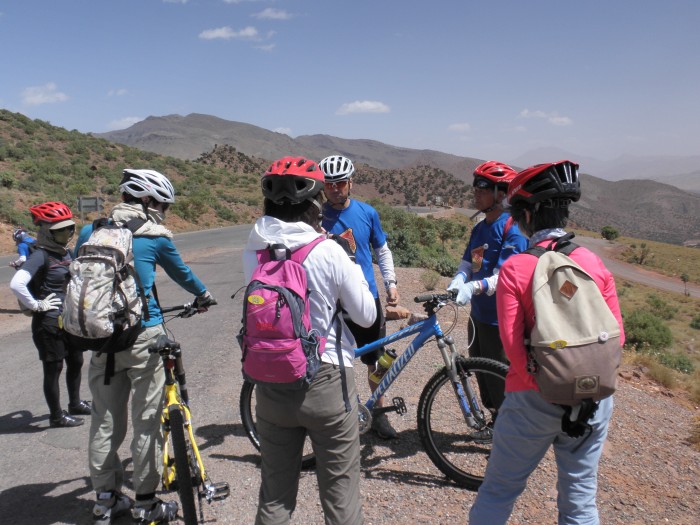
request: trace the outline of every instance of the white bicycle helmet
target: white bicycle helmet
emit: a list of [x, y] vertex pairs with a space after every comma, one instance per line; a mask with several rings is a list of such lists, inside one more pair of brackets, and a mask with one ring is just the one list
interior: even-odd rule
[[175, 203], [175, 191], [171, 183], [167, 177], [157, 171], [148, 169], [124, 169], [123, 176], [119, 188], [122, 193], [127, 193], [137, 198], [144, 197], [151, 197], [160, 203]]
[[355, 170], [354, 166], [351, 160], [343, 156], [337, 155], [325, 157], [318, 165], [324, 174], [324, 179], [326, 183], [330, 183], [350, 179], [352, 176]]

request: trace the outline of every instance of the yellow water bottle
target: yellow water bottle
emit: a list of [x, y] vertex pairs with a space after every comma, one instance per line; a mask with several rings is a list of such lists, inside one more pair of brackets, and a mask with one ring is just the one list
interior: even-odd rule
[[377, 361], [375, 371], [370, 375], [370, 379], [373, 383], [378, 384], [382, 379], [391, 366], [395, 360], [397, 356], [396, 352], [391, 349], [387, 349], [380, 357]]

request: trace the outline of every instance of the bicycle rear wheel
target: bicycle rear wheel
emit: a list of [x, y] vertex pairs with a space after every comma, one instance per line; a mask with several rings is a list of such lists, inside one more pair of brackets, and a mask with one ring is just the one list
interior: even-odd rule
[[477, 490], [482, 482], [491, 449], [491, 442], [476, 442], [474, 433], [487, 427], [493, 428], [492, 413], [482, 407], [479, 385], [484, 378], [493, 378], [492, 384], [500, 385], [505, 390], [505, 377], [509, 367], [491, 359], [459, 357], [456, 362], [461, 384], [465, 391], [473, 394], [472, 398], [483, 412], [485, 419], [480, 427], [472, 428], [466, 423], [460, 407], [455, 385], [451, 382], [446, 367], [439, 371], [428, 381], [421, 395], [418, 408], [418, 431], [423, 446], [433, 463], [449, 478], [458, 484], [471, 490]]
[[[260, 442], [255, 423], [255, 385], [247, 381], [244, 381], [241, 389], [239, 407], [242, 424], [249, 439], [255, 448], [260, 451]], [[306, 437], [302, 459], [302, 469], [310, 469], [314, 467], [316, 461], [312, 448], [310, 439]]]
[[184, 420], [182, 412], [178, 407], [171, 407], [169, 412], [170, 434], [172, 441], [177, 481], [177, 488], [179, 496], [184, 523], [187, 525], [197, 525], [197, 516], [195, 500], [195, 484], [193, 481], [193, 473], [190, 467], [190, 459], [192, 456], [192, 450], [186, 438]]

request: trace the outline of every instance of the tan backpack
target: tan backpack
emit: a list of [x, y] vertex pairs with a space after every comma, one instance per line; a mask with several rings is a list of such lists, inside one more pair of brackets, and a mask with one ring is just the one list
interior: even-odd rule
[[536, 379], [542, 397], [552, 403], [571, 406], [579, 405], [585, 400], [597, 401], [612, 395], [616, 388], [618, 368], [621, 360], [620, 327], [593, 278], [567, 255], [579, 247], [570, 241], [574, 234], [569, 234], [550, 243], [547, 248], [534, 247], [524, 252], [539, 257], [533, 277], [533, 300], [535, 312], [535, 324], [526, 345], [529, 349], [529, 369]]

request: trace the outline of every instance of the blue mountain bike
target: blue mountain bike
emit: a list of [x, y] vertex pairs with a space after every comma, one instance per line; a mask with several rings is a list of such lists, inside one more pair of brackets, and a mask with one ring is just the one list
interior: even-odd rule
[[[422, 445], [433, 463], [449, 478], [461, 486], [475, 491], [481, 485], [491, 447], [491, 441], [487, 438], [493, 425], [493, 411], [482, 405], [481, 387], [487, 384], [492, 388], [505, 388], [506, 365], [490, 359], [465, 357], [457, 351], [454, 339], [442, 330], [436, 315], [439, 310], [448, 305], [456, 306], [453, 293], [420, 295], [415, 302], [423, 303], [427, 318], [355, 351], [356, 357], [414, 336], [404, 351], [399, 354], [370, 398], [364, 404], [359, 402], [359, 420], [360, 434], [370, 430], [373, 417], [383, 412], [405, 413], [407, 409], [403, 398], [394, 397], [392, 405], [380, 408], [375, 406], [377, 401], [390, 387], [403, 371], [413, 356], [434, 338], [445, 365], [431, 377], [423, 389], [418, 405], [417, 428]], [[244, 381], [240, 397], [240, 413], [243, 426], [251, 442], [259, 450], [260, 444], [255, 425], [255, 385]], [[310, 468], [315, 462], [312, 443], [307, 439], [301, 467]]]

